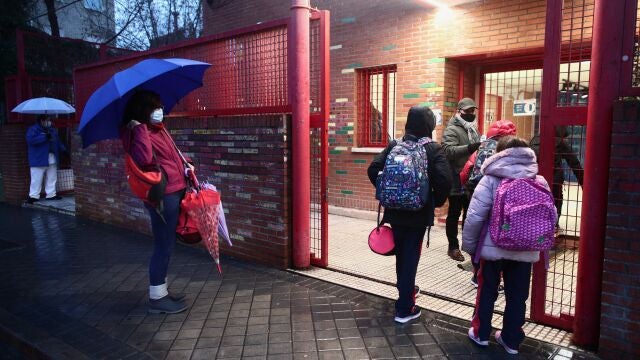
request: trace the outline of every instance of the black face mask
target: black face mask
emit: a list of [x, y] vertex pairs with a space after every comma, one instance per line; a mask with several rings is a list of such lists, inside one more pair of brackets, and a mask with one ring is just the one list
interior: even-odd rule
[[472, 122], [474, 121], [476, 117], [475, 114], [469, 114], [463, 113], [460, 115], [462, 119], [468, 122]]

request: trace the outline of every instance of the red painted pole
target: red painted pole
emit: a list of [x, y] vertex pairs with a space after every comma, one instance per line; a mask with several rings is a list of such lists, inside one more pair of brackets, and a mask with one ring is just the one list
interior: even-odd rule
[[291, 214], [292, 214], [293, 234], [292, 244], [293, 248], [293, 266], [297, 268], [305, 268], [310, 266], [310, 127], [310, 52], [309, 41], [310, 11], [309, 0], [292, 0], [290, 24], [288, 30], [290, 71], [289, 69], [289, 97], [292, 108], [292, 156], [293, 194]]
[[590, 85], [587, 122], [586, 145], [582, 207], [578, 267], [576, 298], [576, 309], [573, 338], [574, 343], [581, 346], [597, 346], [599, 341], [600, 307], [606, 218], [609, 163], [611, 141], [613, 101], [619, 96], [620, 86], [621, 60], [623, 48], [623, 27], [620, 21], [625, 15], [625, 1], [616, 1], [596, 0], [594, 6]]
[[[559, 76], [559, 69], [563, 0], [547, 0], [544, 51], [544, 65], [543, 70], [540, 127], [539, 174], [543, 176], [549, 184], [553, 184], [554, 144], [554, 120], [552, 113], [556, 108], [557, 87]], [[542, 321], [545, 317], [545, 302], [547, 282], [547, 273], [543, 261], [538, 261], [533, 267], [530, 318], [535, 321]]]

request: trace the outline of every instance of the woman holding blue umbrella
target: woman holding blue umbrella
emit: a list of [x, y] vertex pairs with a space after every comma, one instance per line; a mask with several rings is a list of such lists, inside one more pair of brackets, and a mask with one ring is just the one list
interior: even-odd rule
[[[167, 281], [167, 274], [170, 257], [175, 245], [176, 237], [175, 233], [180, 209], [180, 202], [184, 195], [187, 184], [185, 178], [185, 165], [169, 133], [164, 129], [163, 118], [163, 104], [159, 95], [153, 91], [143, 90], [134, 93], [126, 104], [120, 132], [124, 149], [141, 169], [159, 167], [166, 177], [166, 186], [160, 207], [144, 202], [150, 217], [154, 242], [153, 252], [150, 260], [149, 269], [150, 284], [149, 289], [149, 312], [173, 314], [185, 311], [188, 307], [184, 299], [184, 294], [172, 294], [168, 292]], [[192, 165], [187, 165], [189, 169], [193, 171]]]

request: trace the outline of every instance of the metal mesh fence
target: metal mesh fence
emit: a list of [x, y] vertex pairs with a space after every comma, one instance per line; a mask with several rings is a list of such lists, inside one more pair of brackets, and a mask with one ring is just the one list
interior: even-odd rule
[[322, 254], [323, 249], [322, 242], [322, 227], [323, 223], [322, 218], [322, 175], [321, 171], [322, 157], [322, 145], [321, 128], [312, 128], [310, 132], [310, 158], [311, 180], [311, 191], [310, 220], [311, 258], [314, 263], [320, 262], [323, 257]]
[[560, 67], [559, 89], [557, 106], [586, 106], [588, 102], [589, 76], [590, 65], [591, 39], [593, 19], [593, 0], [569, 0], [564, 2], [561, 39], [563, 46], [563, 54]]
[[78, 89], [76, 93], [80, 107], [84, 104], [92, 92], [116, 72], [126, 68], [146, 58], [159, 58], [180, 57], [211, 63], [213, 67], [206, 72], [203, 81], [203, 87], [196, 89], [180, 101], [172, 110], [172, 114], [181, 116], [198, 115], [216, 115], [220, 114], [233, 115], [269, 113], [288, 113], [287, 48], [287, 30], [285, 21], [281, 20], [249, 28], [240, 33], [223, 36], [210, 36], [186, 44], [144, 53], [134, 58], [128, 57], [120, 61], [97, 67], [78, 68], [76, 77], [83, 80], [77, 82]]

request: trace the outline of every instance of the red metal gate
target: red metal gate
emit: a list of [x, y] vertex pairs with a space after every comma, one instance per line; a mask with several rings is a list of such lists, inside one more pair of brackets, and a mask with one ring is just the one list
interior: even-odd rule
[[592, 27], [594, 12], [594, 0], [572, 0], [568, 1], [548, 1], [545, 34], [545, 50], [541, 104], [539, 165], [541, 173], [552, 187], [557, 206], [561, 209], [556, 247], [552, 251], [549, 269], [545, 271], [543, 261], [534, 265], [531, 300], [531, 318], [535, 321], [569, 330], [573, 329], [575, 312], [578, 264], [582, 203], [582, 173], [580, 164], [584, 164], [589, 86]]
[[328, 10], [313, 13], [312, 20], [318, 19], [310, 24], [310, 56], [311, 72], [310, 76], [311, 90], [311, 117], [310, 121], [311, 135], [310, 143], [311, 149], [311, 237], [311, 264], [324, 267], [328, 266], [328, 201], [327, 197], [328, 183], [328, 128], [330, 79], [329, 72], [329, 47], [330, 43], [329, 14]]

